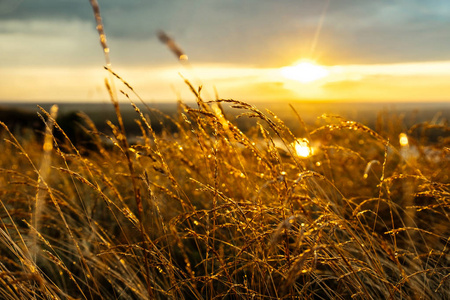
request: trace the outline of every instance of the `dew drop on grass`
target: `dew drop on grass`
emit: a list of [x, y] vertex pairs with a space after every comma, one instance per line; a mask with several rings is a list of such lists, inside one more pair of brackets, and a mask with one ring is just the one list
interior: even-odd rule
[[313, 148], [311, 148], [310, 143], [307, 139], [300, 139], [302, 140], [297, 140], [290, 144], [294, 148], [295, 152], [298, 156], [306, 158], [307, 157], [313, 154], [314, 154]]
[[404, 147], [408, 146], [409, 142], [408, 140], [408, 136], [404, 133], [401, 133], [399, 136], [399, 142], [402, 147]]
[[53, 148], [53, 146], [52, 141], [47, 141], [44, 143], [43, 150], [46, 152], [48, 152], [52, 150]]

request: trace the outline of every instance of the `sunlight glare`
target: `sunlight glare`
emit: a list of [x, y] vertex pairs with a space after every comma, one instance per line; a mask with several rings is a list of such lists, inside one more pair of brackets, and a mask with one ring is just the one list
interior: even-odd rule
[[294, 147], [295, 151], [298, 156], [306, 158], [313, 154], [313, 150], [310, 146], [309, 142], [307, 139], [303, 139], [301, 140], [297, 140], [291, 144]]
[[409, 142], [408, 140], [408, 136], [404, 133], [400, 133], [399, 138], [399, 142], [402, 147], [404, 147], [408, 146]]
[[324, 67], [319, 65], [312, 61], [304, 60], [294, 66], [286, 67], [281, 68], [281, 73], [285, 78], [298, 81], [302, 83], [310, 83], [316, 81], [325, 77], [329, 75], [329, 71]]

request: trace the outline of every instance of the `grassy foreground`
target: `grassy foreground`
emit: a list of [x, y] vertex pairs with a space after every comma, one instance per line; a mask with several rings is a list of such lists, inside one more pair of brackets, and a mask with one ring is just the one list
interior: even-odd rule
[[[54, 119], [57, 110], [41, 113], [47, 129], [42, 140], [33, 135], [13, 135], [5, 125], [2, 131], [0, 172], [0, 298], [5, 299], [406, 299], [450, 299], [450, 179], [448, 125], [418, 124], [407, 131], [408, 143], [399, 140], [400, 120], [380, 121], [376, 131], [358, 123], [331, 116], [324, 117], [320, 126], [309, 129], [298, 115], [298, 127], [288, 129], [280, 118], [245, 103], [232, 100], [203, 102], [198, 94], [198, 105], [194, 109], [180, 102], [177, 116], [166, 116], [153, 111], [137, 111], [136, 118], [142, 129], [141, 136], [128, 138], [117, 108], [117, 126], [110, 122], [111, 134], [100, 133], [86, 117], [84, 124], [89, 144], [71, 144]], [[221, 105], [230, 106], [255, 123], [245, 134], [235, 125], [237, 121], [222, 114]], [[149, 113], [155, 118], [173, 125], [156, 135], [150, 125]], [[434, 139], [433, 146], [427, 145], [431, 131]]]

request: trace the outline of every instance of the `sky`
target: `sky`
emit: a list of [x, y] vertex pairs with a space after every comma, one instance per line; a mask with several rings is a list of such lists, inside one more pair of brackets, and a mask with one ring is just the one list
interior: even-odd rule
[[[450, 94], [450, 1], [446, 0], [276, 0], [98, 0], [110, 53], [111, 68], [132, 86], [142, 99], [152, 101], [192, 100], [193, 96], [184, 82], [185, 77], [195, 86], [202, 85], [204, 98], [213, 99], [217, 97], [248, 101], [346, 100], [363, 101], [449, 101]], [[110, 76], [103, 68], [106, 64], [100, 43], [93, 12], [88, 0], [0, 0], [0, 101], [95, 101], [109, 99], [103, 81]], [[182, 49], [189, 59], [183, 63], [159, 40], [157, 34], [161, 29]], [[129, 92], [118, 80], [116, 88]]]

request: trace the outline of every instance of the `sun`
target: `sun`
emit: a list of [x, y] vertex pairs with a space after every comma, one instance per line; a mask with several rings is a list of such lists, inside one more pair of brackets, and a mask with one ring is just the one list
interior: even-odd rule
[[285, 78], [298, 81], [302, 83], [310, 83], [316, 81], [325, 77], [329, 75], [329, 71], [324, 67], [317, 64], [313, 61], [309, 60], [302, 60], [297, 64], [293, 66], [285, 67], [281, 68], [281, 73]]

